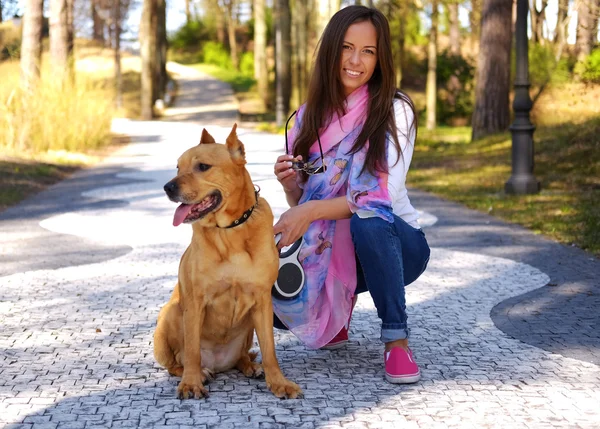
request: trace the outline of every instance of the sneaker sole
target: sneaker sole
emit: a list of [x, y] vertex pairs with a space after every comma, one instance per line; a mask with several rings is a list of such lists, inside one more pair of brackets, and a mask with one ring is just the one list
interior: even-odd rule
[[415, 383], [419, 381], [421, 377], [421, 373], [420, 372], [416, 374], [412, 375], [402, 376], [393, 376], [389, 374], [386, 371], [385, 377], [387, 381], [393, 384], [410, 384]]
[[322, 350], [335, 350], [345, 347], [348, 342], [348, 340], [344, 340], [337, 343], [332, 344], [328, 344], [320, 348]]

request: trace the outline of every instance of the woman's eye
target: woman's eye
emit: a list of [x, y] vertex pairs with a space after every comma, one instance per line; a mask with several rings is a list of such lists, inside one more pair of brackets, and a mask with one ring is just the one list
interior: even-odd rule
[[374, 51], [370, 49], [366, 49], [364, 52], [371, 55], [374, 55], [375, 53]]
[[203, 172], [204, 172], [211, 168], [211, 165], [200, 163], [196, 167], [198, 171]]
[[348, 45], [344, 45], [343, 48], [343, 49], [348, 50], [352, 48]]

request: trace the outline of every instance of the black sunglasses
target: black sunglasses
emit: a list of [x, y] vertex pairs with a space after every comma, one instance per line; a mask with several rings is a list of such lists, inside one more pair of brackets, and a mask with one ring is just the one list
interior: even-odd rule
[[[321, 166], [315, 166], [319, 159], [316, 159], [312, 162], [296, 161], [292, 161], [292, 169], [298, 171], [302, 171], [309, 175], [313, 175], [325, 172], [327, 168], [324, 163], [324, 158], [319, 134], [317, 133], [317, 138], [319, 146], [321, 158]], [[294, 111], [287, 120], [285, 127], [285, 132], [286, 154], [290, 154], [288, 144], [288, 125], [293, 116], [296, 115], [297, 111]]]

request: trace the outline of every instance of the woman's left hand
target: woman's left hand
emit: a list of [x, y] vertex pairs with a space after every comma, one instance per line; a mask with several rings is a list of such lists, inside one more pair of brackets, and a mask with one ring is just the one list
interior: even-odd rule
[[313, 220], [314, 211], [310, 207], [310, 202], [307, 202], [300, 205], [292, 207], [282, 214], [279, 220], [274, 226], [274, 234], [281, 233], [281, 238], [278, 244], [278, 249], [288, 246], [292, 244], [304, 235]]

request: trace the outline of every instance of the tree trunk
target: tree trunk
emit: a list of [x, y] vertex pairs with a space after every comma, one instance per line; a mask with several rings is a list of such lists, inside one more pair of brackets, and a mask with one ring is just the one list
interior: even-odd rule
[[93, 40], [104, 43], [105, 39], [104, 34], [104, 22], [99, 13], [98, 14], [99, 4], [100, 0], [93, 0], [91, 3], [91, 9], [93, 28], [93, 32], [92, 34]]
[[153, 108], [153, 97], [155, 93], [155, 72], [157, 59], [156, 44], [156, 32], [157, 10], [156, 0], [144, 0], [140, 25], [140, 51], [142, 63], [141, 74], [141, 116], [143, 120], [150, 120], [154, 117]]
[[[403, 69], [405, 57], [406, 31], [406, 24], [408, 17], [409, 7], [407, 3], [401, 0], [397, 5], [396, 15], [399, 31], [397, 40], [398, 42], [398, 48], [395, 61], [396, 71], [396, 87], [401, 88], [403, 76]], [[393, 16], [393, 13], [388, 13], [388, 16]], [[390, 1], [390, 7], [393, 2]]]
[[436, 104], [437, 94], [436, 79], [437, 57], [437, 41], [438, 19], [438, 0], [433, 0], [432, 5], [431, 24], [428, 47], [428, 67], [426, 89], [426, 127], [429, 131], [436, 127]]
[[234, 69], [238, 71], [239, 67], [238, 52], [236, 36], [236, 21], [234, 16], [235, 4], [235, 0], [228, 0], [226, 18], [227, 20], [228, 38], [231, 58]]
[[294, 49], [297, 55], [296, 70], [297, 81], [296, 86], [298, 93], [298, 103], [304, 102], [306, 96], [307, 86], [307, 66], [307, 56], [308, 34], [307, 28], [308, 22], [308, 8], [303, 0], [296, 0], [295, 4], [296, 8], [295, 13], [293, 16], [296, 37]]
[[472, 138], [477, 139], [489, 134], [505, 131], [509, 125], [510, 116], [509, 105], [511, 49], [512, 34], [511, 30], [512, 20], [512, 3], [505, 0], [484, 0], [482, 15], [480, 45], [478, 60], [475, 94], [476, 98], [472, 122], [473, 131]]
[[530, 11], [531, 33], [531, 43], [543, 43], [544, 38], [543, 33], [543, 27], [545, 20], [545, 12], [548, 2], [547, 0], [542, 0], [541, 4], [541, 8], [538, 12], [535, 0], [530, 6]]
[[155, 0], [157, 4], [156, 9], [157, 13], [157, 17], [155, 25], [156, 39], [156, 55], [155, 72], [154, 76], [155, 82], [154, 88], [153, 103], [160, 99], [164, 99], [167, 81], [166, 63], [167, 47], [166, 18], [166, 0]]
[[459, 9], [459, 4], [454, 2], [448, 3], [449, 23], [449, 35], [450, 53], [457, 56], [461, 54], [460, 37]]
[[3, 15], [2, 0], [0, 0], [0, 23], [4, 22], [3, 21]]
[[71, 69], [74, 65], [73, 60], [74, 62], [73, 54], [74, 56], [74, 6], [75, 0], [67, 0], [67, 47], [69, 60], [71, 64]]
[[31, 87], [34, 81], [38, 79], [40, 75], [41, 53], [42, 47], [41, 43], [42, 39], [43, 15], [43, 0], [26, 0], [24, 9], [26, 12], [23, 17], [23, 30], [20, 65], [21, 71], [21, 81], [23, 86], [27, 88]]
[[189, 24], [192, 20], [191, 8], [190, 1], [192, 0], [185, 0], [185, 5], [186, 23]]
[[554, 43], [557, 45], [563, 45], [567, 41], [568, 37], [568, 24], [569, 20], [568, 16], [569, 4], [569, 0], [559, 0], [557, 22], [555, 29], [554, 38]]
[[469, 21], [471, 32], [471, 46], [473, 47], [477, 42], [480, 38], [480, 32], [482, 4], [482, 0], [471, 0], [471, 9], [469, 13]]
[[113, 33], [114, 37], [114, 74], [116, 95], [115, 100], [116, 108], [121, 109], [123, 105], [123, 88], [122, 81], [121, 58], [120, 46], [121, 42], [121, 0], [113, 0], [113, 8], [112, 13], [113, 17], [114, 29]]
[[269, 103], [268, 76], [266, 50], [267, 46], [267, 40], [266, 13], [265, 0], [253, 0], [254, 10], [254, 77], [257, 82], [258, 91], [259, 95], [263, 101], [265, 108]]
[[56, 76], [62, 79], [69, 70], [69, 42], [68, 19], [68, 4], [67, 0], [51, 0], [50, 7], [50, 27], [49, 31], [50, 41], [50, 62], [53, 76]]
[[594, 0], [584, 0], [579, 3], [576, 37], [576, 45], [578, 52], [578, 60], [582, 60], [590, 54], [593, 47], [594, 39], [594, 35], [598, 33], [592, 28], [593, 24], [593, 4]]
[[289, 0], [277, 0], [276, 3], [276, 47], [276, 122], [278, 126], [283, 125], [290, 108], [291, 86], [291, 17]]

